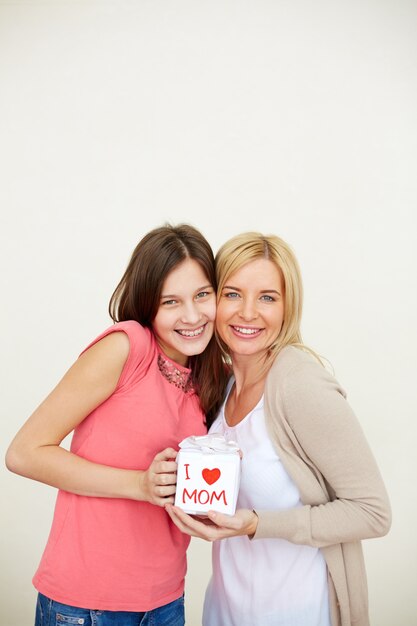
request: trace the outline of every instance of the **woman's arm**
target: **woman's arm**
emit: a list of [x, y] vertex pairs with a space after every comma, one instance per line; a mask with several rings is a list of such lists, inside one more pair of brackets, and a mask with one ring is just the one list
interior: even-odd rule
[[[376, 463], [360, 425], [336, 380], [324, 368], [309, 357], [305, 357], [301, 362], [279, 377], [279, 364], [271, 370], [265, 393], [265, 406], [269, 414], [272, 435], [284, 465], [299, 489], [304, 506], [280, 511], [257, 511], [259, 520], [255, 538], [272, 537], [284, 538], [295, 543], [311, 545], [317, 547], [381, 536], [388, 532], [391, 522], [391, 512], [388, 497]], [[322, 485], [330, 491], [332, 501], [328, 502], [319, 495], [324, 493], [320, 486], [320, 474], [322, 478]]]
[[34, 412], [14, 438], [6, 454], [6, 465], [10, 471], [79, 495], [115, 498], [124, 498], [147, 501], [161, 506], [174, 500], [176, 473], [176, 450], [169, 448], [159, 453], [146, 471], [120, 469], [91, 462], [60, 447], [61, 442], [88, 415], [114, 392], [129, 353], [129, 340], [125, 332], [114, 332], [100, 340], [80, 356], [51, 393]]
[[[238, 510], [233, 517], [211, 512], [205, 521], [189, 516], [176, 507], [167, 506], [167, 510], [178, 527], [184, 532], [210, 541], [243, 534], [255, 539], [268, 538], [281, 538], [295, 543], [319, 547], [385, 535], [391, 525], [391, 512], [388, 497], [376, 463], [359, 423], [336, 380], [323, 367], [307, 357], [284, 374], [281, 370], [271, 370], [265, 392], [265, 406], [271, 420], [271, 432], [282, 463], [300, 491], [303, 506], [279, 510]], [[333, 499], [327, 502], [325, 488], [331, 490]]]
[[241, 535], [247, 535], [252, 538], [257, 529], [258, 518], [255, 512], [248, 509], [239, 509], [233, 516], [219, 513], [214, 511], [209, 511], [206, 518], [202, 517], [188, 515], [181, 508], [167, 504], [165, 507], [175, 525], [184, 533], [196, 537], [210, 541]]

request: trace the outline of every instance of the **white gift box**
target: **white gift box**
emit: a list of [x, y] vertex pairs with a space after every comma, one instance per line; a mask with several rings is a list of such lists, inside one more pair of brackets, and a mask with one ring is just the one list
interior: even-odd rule
[[232, 441], [227, 441], [221, 434], [220, 435], [191, 436], [179, 443], [180, 450], [177, 456], [177, 481], [175, 501], [176, 506], [191, 514], [204, 514], [211, 510], [233, 515], [235, 512], [240, 480], [240, 457], [238, 445]]

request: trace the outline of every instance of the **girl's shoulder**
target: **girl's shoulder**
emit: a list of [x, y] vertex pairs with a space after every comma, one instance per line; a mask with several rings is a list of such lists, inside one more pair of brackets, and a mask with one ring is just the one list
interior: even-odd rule
[[[129, 339], [131, 346], [138, 344], [141, 349], [153, 347], [155, 344], [155, 340], [153, 332], [148, 328], [143, 326], [134, 320], [127, 320], [129, 321], [120, 322], [113, 324], [113, 332], [125, 332]], [[112, 328], [110, 328], [110, 332], [112, 332]]]
[[[118, 387], [141, 376], [148, 366], [156, 357], [157, 352], [156, 347], [156, 342], [152, 331], [133, 320], [118, 322], [109, 327], [101, 333], [80, 353], [84, 353], [103, 339], [110, 336], [119, 335], [126, 335], [119, 342], [125, 341], [126, 336], [128, 340], [128, 344], [125, 348], [126, 352], [126, 357], [121, 375], [119, 380]], [[114, 349], [109, 344], [109, 350]]]
[[153, 335], [151, 330], [142, 326], [142, 325], [133, 320], [127, 320], [129, 321], [117, 322], [106, 329], [95, 338], [83, 351], [87, 350], [95, 344], [105, 337], [115, 333], [124, 333], [128, 337], [131, 351], [136, 345], [139, 345], [142, 349], [149, 346], [153, 343]]

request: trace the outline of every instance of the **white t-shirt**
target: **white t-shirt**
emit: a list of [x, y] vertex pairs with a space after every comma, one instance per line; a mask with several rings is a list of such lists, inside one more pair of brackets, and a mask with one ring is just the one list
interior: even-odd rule
[[[319, 549], [304, 545], [298, 545], [279, 538], [251, 540], [245, 535], [217, 541], [213, 545], [213, 575], [206, 593], [203, 615], [203, 626], [330, 626], [326, 563]], [[232, 428], [227, 425], [224, 414], [225, 403], [209, 432], [223, 433], [226, 438], [237, 442], [243, 453], [241, 483], [237, 508], [272, 510], [301, 506], [298, 490], [284, 468], [267, 434], [262, 398], [254, 409], [239, 423]]]

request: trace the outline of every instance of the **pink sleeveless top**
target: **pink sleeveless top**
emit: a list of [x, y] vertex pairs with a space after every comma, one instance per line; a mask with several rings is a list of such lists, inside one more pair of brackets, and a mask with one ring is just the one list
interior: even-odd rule
[[[38, 591], [58, 602], [84, 608], [119, 611], [147, 611], [171, 602], [182, 595], [186, 570], [186, 551], [190, 539], [176, 528], [163, 508], [148, 503], [122, 499], [87, 497], [59, 491], [50, 536], [33, 582]], [[157, 453], [167, 447], [178, 448], [178, 443], [187, 436], [204, 434], [203, 414], [189, 380], [190, 370], [173, 362], [161, 352], [151, 331], [132, 321], [117, 323], [99, 336], [90, 346], [111, 332], [124, 331], [129, 337], [130, 351], [116, 389], [112, 395], [83, 420], [74, 432], [70, 451], [94, 462], [121, 468], [146, 470]]]

